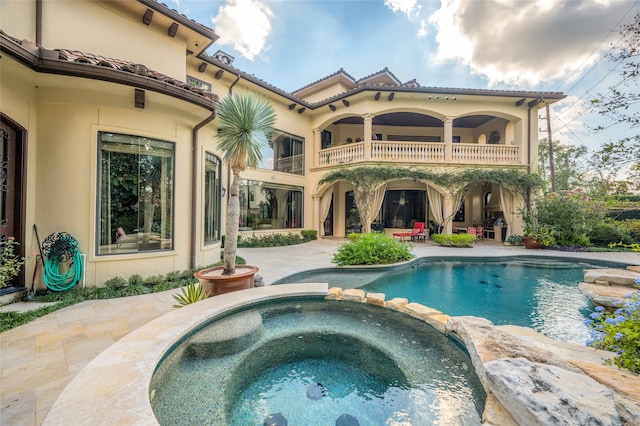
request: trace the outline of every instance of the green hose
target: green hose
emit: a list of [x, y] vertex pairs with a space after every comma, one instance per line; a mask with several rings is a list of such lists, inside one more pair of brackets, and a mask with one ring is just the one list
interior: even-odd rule
[[[77, 242], [72, 236], [64, 232], [52, 234], [43, 241], [42, 248], [46, 256], [43, 265], [43, 280], [48, 289], [55, 291], [62, 291], [70, 289], [78, 283], [82, 279], [83, 269], [83, 263]], [[62, 265], [66, 265], [61, 270]]]
[[72, 262], [69, 267], [64, 273], [60, 273], [60, 263], [51, 260], [47, 258], [44, 263], [44, 271], [43, 276], [44, 282], [48, 288], [54, 291], [63, 291], [71, 288], [82, 279], [82, 259], [80, 254], [77, 250], [72, 259]]

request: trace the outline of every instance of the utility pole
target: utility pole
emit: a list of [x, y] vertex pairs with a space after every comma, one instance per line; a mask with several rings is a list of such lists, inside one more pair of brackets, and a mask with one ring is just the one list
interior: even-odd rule
[[549, 157], [550, 175], [552, 193], [556, 191], [555, 173], [554, 158], [554, 154], [552, 140], [551, 124], [550, 115], [550, 109], [548, 103], [545, 107], [546, 111], [547, 129], [547, 139], [549, 147]]

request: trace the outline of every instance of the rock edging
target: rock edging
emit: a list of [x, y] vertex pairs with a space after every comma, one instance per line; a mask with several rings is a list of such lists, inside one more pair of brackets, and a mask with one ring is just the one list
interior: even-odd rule
[[525, 327], [509, 326], [496, 326], [486, 319], [473, 317], [451, 317], [432, 308], [399, 297], [387, 301], [383, 293], [367, 293], [359, 289], [342, 290], [336, 286], [328, 290], [326, 299], [365, 303], [398, 311], [429, 323], [442, 333], [453, 335], [466, 346], [477, 374], [487, 394], [482, 420], [484, 426], [514, 426], [518, 425], [579, 424], [622, 425], [640, 423], [640, 376], [603, 365], [604, 360], [613, 357], [613, 353], [554, 340]]

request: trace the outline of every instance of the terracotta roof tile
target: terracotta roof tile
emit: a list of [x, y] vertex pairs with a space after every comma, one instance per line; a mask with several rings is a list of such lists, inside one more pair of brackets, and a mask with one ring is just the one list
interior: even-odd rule
[[199, 89], [184, 82], [148, 68], [144, 65], [122, 60], [69, 49], [55, 49], [59, 54], [59, 59], [71, 62], [85, 63], [93, 65], [106, 67], [143, 76], [170, 84], [183, 89], [188, 90], [206, 98], [212, 100], [216, 97], [210, 92]]

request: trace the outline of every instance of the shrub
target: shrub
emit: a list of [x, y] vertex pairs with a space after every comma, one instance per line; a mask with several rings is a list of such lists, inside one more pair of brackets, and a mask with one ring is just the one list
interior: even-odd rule
[[127, 287], [128, 283], [124, 278], [120, 277], [115, 277], [105, 281], [105, 286], [110, 289], [115, 290], [123, 289], [123, 288]]
[[389, 264], [409, 260], [414, 257], [410, 250], [410, 246], [407, 243], [396, 240], [381, 233], [372, 233], [368, 234], [350, 234], [348, 242], [340, 245], [332, 260], [337, 266]]
[[283, 234], [276, 233], [274, 234], [266, 234], [258, 236], [254, 234], [250, 237], [245, 237], [240, 240], [237, 247], [248, 248], [274, 247], [300, 244], [309, 240], [303, 240], [299, 235], [291, 233]]
[[[625, 368], [635, 373], [640, 373], [640, 291], [636, 291], [632, 294], [627, 295], [627, 300], [623, 307], [618, 309], [613, 313], [608, 313], [600, 306], [596, 307], [596, 311], [591, 314], [591, 319], [584, 321], [593, 327], [590, 339], [586, 341], [587, 346], [616, 352], [616, 356], [613, 361], [618, 367]], [[640, 278], [635, 281], [640, 287]], [[611, 359], [606, 362], [611, 365]]]
[[513, 234], [508, 237], [505, 242], [510, 244], [513, 245], [522, 245], [522, 236], [515, 234]]
[[589, 233], [589, 239], [592, 244], [599, 246], [606, 246], [612, 243], [616, 243], [620, 242], [624, 244], [631, 244], [633, 241], [627, 229], [620, 225], [620, 223], [605, 219], [595, 224], [591, 229]]
[[144, 280], [142, 276], [138, 274], [134, 274], [129, 277], [128, 282], [129, 286], [142, 285], [144, 282]]
[[636, 242], [640, 242], [640, 219], [627, 219], [621, 222], [615, 222], [623, 228], [627, 230], [632, 240]]
[[11, 279], [19, 275], [21, 269], [25, 262], [25, 258], [20, 257], [14, 253], [15, 249], [15, 246], [20, 244], [16, 242], [14, 237], [8, 237], [6, 241], [0, 241], [0, 288], [8, 286]]
[[301, 235], [303, 239], [305, 242], [318, 239], [317, 238], [317, 231], [315, 230], [301, 230]]
[[546, 226], [553, 230], [553, 234], [557, 245], [562, 246], [580, 246], [589, 245], [588, 232], [591, 227], [596, 223], [601, 221], [602, 217], [602, 206], [587, 199], [579, 193], [563, 192], [551, 194], [537, 202], [537, 219], [540, 226]]
[[466, 234], [434, 234], [431, 239], [437, 244], [442, 246], [453, 247], [471, 247], [474, 242], [476, 241], [477, 237], [472, 234]]

